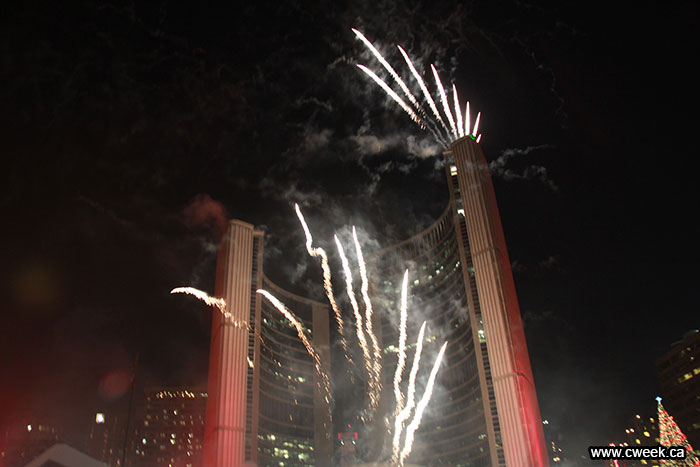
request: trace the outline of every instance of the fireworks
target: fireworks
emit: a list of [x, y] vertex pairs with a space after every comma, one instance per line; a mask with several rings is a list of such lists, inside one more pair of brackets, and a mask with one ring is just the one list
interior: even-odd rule
[[407, 296], [408, 270], [405, 270], [401, 292], [400, 318], [399, 331], [399, 344], [397, 364], [393, 381], [396, 404], [396, 415], [400, 412], [403, 407], [403, 396], [400, 389], [400, 385], [405, 366], [406, 336], [407, 312]]
[[[415, 387], [421, 359], [426, 323], [422, 324], [416, 343], [416, 348], [408, 382], [407, 395], [405, 399], [401, 390], [401, 382], [405, 368], [407, 331], [408, 269], [404, 274], [401, 291], [398, 359], [393, 381], [393, 386], [396, 403], [394, 414], [394, 430], [392, 446], [392, 462], [402, 466], [412, 449], [414, 435], [421, 422], [423, 414], [431, 397], [434, 384], [447, 343], [443, 345], [431, 371], [425, 391], [419, 403], [415, 404]], [[346, 290], [355, 319], [357, 340], [361, 348], [367, 380], [367, 397], [369, 401], [369, 407], [362, 419], [366, 422], [372, 419], [374, 412], [378, 407], [381, 391], [382, 357], [378, 342], [372, 328], [373, 308], [369, 294], [369, 282], [364, 257], [356, 230], [353, 226], [353, 238], [361, 281], [361, 293], [364, 304], [364, 317], [361, 312], [354, 288], [350, 264], [342, 244], [336, 235], [334, 238], [345, 276]], [[325, 288], [337, 317], [340, 312], [334, 300], [330, 283], [330, 269], [325, 251], [320, 248], [312, 248], [312, 237], [299, 207], [295, 205], [296, 212], [306, 236], [306, 247], [310, 256], [321, 256]], [[413, 410], [413, 418], [407, 428], [403, 444], [401, 442], [401, 436], [405, 422], [409, 419]], [[286, 308], [280, 304], [275, 306], [281, 311]], [[338, 319], [339, 325], [342, 327], [342, 319]]]
[[286, 319], [290, 321], [296, 330], [299, 337], [308, 353], [313, 359], [316, 372], [321, 382], [321, 388], [324, 394], [324, 399], [328, 405], [330, 411], [332, 397], [330, 389], [330, 382], [327, 373], [323, 370], [323, 366], [319, 355], [309, 340], [301, 322], [286, 306], [270, 293], [262, 289], [258, 289], [256, 292], [264, 297], [279, 311], [283, 314]]
[[364, 360], [367, 378], [369, 405], [368, 419], [371, 419], [379, 403], [379, 394], [381, 390], [381, 384], [378, 375], [375, 371], [376, 365], [372, 362], [372, 358], [365, 334], [363, 323], [366, 318], [361, 315], [358, 303], [354, 292], [351, 269], [343, 248], [337, 236], [334, 237], [343, 268], [346, 281], [346, 289], [353, 311], [356, 323], [356, 332]]
[[[438, 91], [443, 108], [443, 115], [438, 109], [424, 81], [407, 54], [401, 46], [397, 46], [419, 87], [437, 123], [432, 122], [405, 82], [375, 47], [359, 30], [352, 30], [389, 73], [393, 79], [403, 91], [413, 106], [413, 109], [404, 101], [398, 95], [394, 90], [373, 72], [364, 65], [356, 65], [369, 76], [423, 129], [429, 129], [439, 144], [446, 148], [449, 146], [449, 142], [465, 136], [470, 136], [478, 142], [481, 140], [481, 135], [477, 133], [480, 114], [478, 115], [473, 131], [469, 131], [470, 126], [469, 105], [468, 101], [464, 116], [461, 112], [456, 86], [452, 85], [454, 109], [450, 108], [447, 96], [436, 68], [431, 64], [431, 69]], [[445, 123], [444, 116], [449, 124], [449, 128]], [[452, 112], [456, 115], [456, 123]]]
[[431, 398], [434, 384], [440, 364], [447, 346], [447, 342], [445, 342], [441, 348], [431, 371], [423, 396], [416, 407], [413, 419], [406, 429], [406, 434], [404, 442], [404, 446], [399, 457], [399, 465], [402, 466], [412, 449], [415, 432], [420, 425], [423, 414]]
[[226, 301], [222, 298], [218, 298], [209, 296], [206, 292], [190, 287], [179, 287], [171, 290], [170, 294], [183, 293], [188, 294], [194, 296], [208, 305], [217, 307], [226, 318], [228, 318], [232, 315], [226, 311]]
[[415, 404], [415, 381], [419, 367], [420, 357], [422, 352], [423, 340], [426, 325], [425, 321], [420, 329], [416, 344], [416, 350], [409, 378], [408, 392], [405, 405], [402, 409], [398, 408], [397, 402], [397, 413], [395, 417], [394, 432], [392, 446], [392, 462], [397, 462], [400, 449], [400, 438], [404, 424], [409, 417], [412, 410]]
[[[393, 386], [396, 403], [394, 414], [394, 428], [392, 448], [392, 462], [401, 466], [411, 451], [415, 432], [419, 426], [424, 412], [431, 397], [433, 387], [446, 347], [446, 342], [442, 347], [434, 364], [423, 395], [419, 402], [415, 403], [416, 380], [420, 365], [426, 327], [425, 321], [419, 331], [405, 398], [402, 392], [401, 386], [406, 360], [408, 281], [408, 269], [403, 276], [400, 306], [398, 363], [394, 374]], [[379, 405], [382, 388], [383, 359], [381, 349], [373, 328], [374, 310], [369, 292], [369, 280], [366, 264], [356, 229], [352, 227], [352, 235], [361, 284], [360, 293], [364, 306], [362, 310], [353, 285], [353, 271], [342, 244], [336, 235], [334, 238], [345, 278], [346, 291], [355, 319], [355, 332], [362, 354], [366, 379], [366, 391], [368, 406], [361, 417], [366, 424], [372, 420]], [[301, 320], [277, 298], [265, 290], [259, 288], [256, 292], [265, 298], [282, 314], [295, 330], [312, 361], [317, 375], [317, 385], [330, 413], [332, 402], [330, 379], [318, 352], [314, 347]], [[325, 292], [331, 305], [342, 341], [346, 358], [350, 361], [347, 340], [343, 331], [343, 319], [333, 291], [331, 271], [327, 254], [323, 248], [313, 246], [313, 238], [298, 205], [295, 205], [295, 210], [304, 231], [308, 255], [320, 258]], [[171, 293], [183, 293], [191, 295], [218, 309], [227, 321], [235, 326], [254, 332], [248, 322], [235, 320], [228, 310], [224, 299], [210, 296], [205, 292], [188, 286], [172, 289]], [[247, 355], [246, 360], [250, 369], [255, 368], [254, 359]], [[413, 418], [406, 428], [404, 438], [401, 444], [404, 426], [413, 412]], [[256, 335], [262, 346], [267, 345], [260, 335]]]
[[425, 126], [424, 122], [418, 116], [390, 87], [373, 72], [364, 66], [360, 64], [356, 65], [375, 81], [396, 103], [400, 105], [405, 112], [420, 126], [424, 128]]
[[382, 357], [376, 336], [373, 330], [373, 309], [368, 291], [369, 286], [366, 268], [360, 244], [357, 235], [355, 227], [353, 225], [353, 238], [356, 250], [357, 259], [360, 270], [361, 282], [361, 292], [365, 305], [365, 330], [371, 341], [373, 354], [373, 364], [374, 380], [373, 385], [376, 391], [381, 389], [381, 366]]
[[312, 247], [313, 240], [309, 229], [302, 214], [298, 204], [295, 203], [295, 210], [304, 231], [306, 240], [306, 249], [311, 257], [320, 257], [323, 276], [324, 289], [333, 311], [344, 352], [347, 358], [349, 359], [347, 343], [344, 333], [344, 327], [341, 313], [335, 299], [332, 284], [332, 277], [327, 255], [324, 249], [319, 247], [315, 248]]
[[245, 321], [234, 320], [232, 314], [227, 311], [225, 300], [223, 298], [211, 297], [206, 292], [190, 287], [180, 287], [172, 289], [170, 294], [182, 293], [191, 295], [206, 303], [207, 305], [216, 307], [222, 314], [227, 321], [237, 327], [248, 329], [250, 325]]

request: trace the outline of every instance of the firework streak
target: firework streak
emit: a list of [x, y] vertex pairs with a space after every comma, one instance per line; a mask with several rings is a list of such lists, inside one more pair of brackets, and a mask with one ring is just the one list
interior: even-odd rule
[[279, 311], [283, 314], [286, 319], [290, 321], [296, 330], [299, 337], [306, 349], [308, 353], [313, 359], [316, 372], [321, 382], [321, 388], [324, 394], [324, 398], [330, 411], [332, 397], [330, 387], [330, 382], [327, 374], [323, 369], [320, 357], [308, 338], [301, 322], [286, 306], [270, 293], [262, 289], [258, 289], [256, 292], [264, 297]]
[[406, 347], [407, 302], [407, 294], [408, 270], [406, 270], [403, 279], [401, 293], [400, 318], [399, 331], [399, 344], [397, 364], [393, 380], [394, 392], [396, 403], [395, 416], [399, 413], [403, 407], [403, 397], [400, 386], [403, 373], [405, 369]]
[[170, 294], [182, 293], [191, 295], [204, 302], [208, 305], [216, 307], [222, 314], [227, 321], [237, 327], [246, 329], [250, 329], [248, 322], [242, 321], [234, 320], [232, 314], [226, 310], [226, 303], [223, 298], [211, 297], [206, 292], [190, 287], [181, 287], [171, 290]]
[[394, 433], [392, 447], [392, 462], [397, 462], [400, 450], [400, 438], [404, 424], [409, 417], [412, 409], [415, 405], [415, 383], [418, 371], [422, 351], [424, 334], [427, 322], [423, 322], [416, 343], [416, 350], [409, 378], [408, 392], [404, 409], [399, 409], [397, 404], [398, 413], [395, 419]]
[[302, 214], [298, 204], [295, 203], [295, 210], [304, 231], [306, 240], [306, 248], [309, 255], [313, 257], [319, 257], [321, 260], [321, 264], [323, 275], [324, 288], [328, 299], [331, 305], [333, 311], [345, 356], [350, 361], [346, 339], [344, 333], [343, 321], [341, 313], [334, 296], [332, 284], [331, 270], [329, 264], [326, 252], [321, 247], [313, 248], [312, 245], [313, 240], [309, 229]]
[[399, 97], [397, 93], [392, 90], [386, 83], [373, 72], [366, 67], [360, 64], [356, 65], [369, 76], [408, 114], [421, 128], [425, 128], [425, 124], [419, 116]]
[[365, 305], [365, 330], [371, 341], [373, 354], [374, 354], [373, 367], [375, 382], [374, 387], [381, 391], [381, 379], [382, 357], [376, 336], [373, 330], [373, 310], [368, 290], [369, 288], [366, 268], [360, 244], [357, 235], [355, 227], [353, 225], [353, 238], [356, 250], [356, 254], [361, 276], [361, 292]]
[[423, 396], [416, 407], [413, 419], [406, 429], [406, 434], [404, 442], [404, 446], [399, 457], [399, 466], [403, 466], [405, 460], [411, 452], [415, 433], [420, 425], [424, 411], [428, 404], [432, 395], [433, 388], [439, 367], [445, 352], [447, 344], [446, 341], [441, 348], [430, 374]]
[[[456, 86], [452, 85], [454, 109], [452, 110], [438, 73], [435, 67], [431, 65], [432, 72], [442, 104], [444, 116], [449, 124], [449, 128], [445, 121], [419, 72], [416, 69], [408, 55], [401, 46], [397, 46], [417, 83], [437, 122], [433, 122], [408, 87], [406, 83], [369, 40], [358, 30], [352, 29], [355, 34], [389, 73], [402, 90], [416, 110], [415, 112], [390, 86], [364, 65], [356, 65], [375, 81], [422, 129], [429, 129], [438, 143], [448, 149], [450, 140], [455, 140], [470, 135], [470, 121], [468, 105], [464, 116], [461, 112]], [[471, 134], [478, 143], [481, 139], [481, 135], [477, 133], [479, 116]], [[456, 115], [456, 123], [452, 112]]]
[[352, 274], [347, 257], [341, 244], [337, 236], [333, 236], [340, 256], [346, 281], [346, 289], [353, 311], [356, 323], [356, 333], [363, 355], [367, 377], [369, 404], [369, 411], [368, 418], [371, 419], [374, 412], [378, 406], [381, 387], [380, 383], [374, 370], [375, 367], [371, 359], [372, 359], [365, 335], [363, 323], [363, 318], [360, 312], [359, 305], [356, 298], [353, 287]]

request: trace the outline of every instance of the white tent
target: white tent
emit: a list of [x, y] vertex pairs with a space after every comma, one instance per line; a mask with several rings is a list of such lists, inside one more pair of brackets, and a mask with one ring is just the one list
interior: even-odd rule
[[25, 467], [40, 467], [48, 463], [52, 463], [49, 465], [59, 465], [67, 467], [109, 467], [105, 463], [98, 461], [75, 449], [65, 444], [57, 443], [27, 464]]

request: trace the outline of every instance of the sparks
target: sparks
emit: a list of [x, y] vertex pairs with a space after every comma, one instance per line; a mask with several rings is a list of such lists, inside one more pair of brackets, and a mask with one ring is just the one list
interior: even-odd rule
[[306, 332], [300, 321], [286, 306], [270, 293], [263, 289], [259, 289], [255, 292], [260, 294], [266, 298], [277, 310], [281, 312], [288, 321], [290, 321], [296, 330], [299, 337], [306, 349], [308, 353], [313, 359], [316, 372], [321, 382], [322, 389], [324, 393], [324, 398], [330, 408], [332, 397], [330, 389], [330, 382], [328, 376], [324, 370], [319, 355], [307, 337]]
[[446, 123], [423, 79], [405, 50], [399, 45], [397, 46], [434, 116], [434, 120], [429, 117], [406, 83], [396, 71], [366, 37], [359, 31], [353, 28], [352, 30], [389, 73], [402, 90], [416, 111], [411, 108], [390, 86], [364, 65], [356, 65], [361, 69], [377, 83], [422, 129], [428, 129], [439, 144], [446, 148], [450, 145], [450, 140], [455, 140], [461, 137], [471, 135], [477, 137], [479, 116], [472, 132], [469, 131], [471, 125], [468, 102], [464, 115], [461, 113], [456, 85], [452, 85], [453, 90], [454, 110], [456, 117], [456, 123], [439, 75], [435, 67], [431, 64], [431, 70], [437, 86], [443, 109], [444, 116], [449, 124], [449, 128]]
[[352, 307], [355, 320], [357, 338], [363, 355], [369, 388], [368, 394], [370, 402], [370, 417], [378, 405], [379, 401], [378, 397], [379, 391], [376, 390], [376, 379], [374, 375], [374, 367], [371, 361], [371, 357], [365, 334], [363, 327], [363, 318], [360, 312], [358, 303], [353, 288], [352, 273], [346, 256], [343, 247], [336, 234], [334, 238], [341, 261], [346, 281], [346, 290]]
[[183, 293], [191, 295], [211, 306], [215, 306], [217, 308], [227, 317], [231, 316], [226, 310], [226, 301], [222, 298], [218, 298], [209, 296], [206, 292], [190, 287], [179, 287], [171, 290], [171, 294]]
[[389, 73], [402, 90], [406, 96], [416, 109], [424, 116], [425, 112], [400, 76], [395, 71], [391, 65], [387, 62], [381, 54], [374, 46], [361, 32], [356, 29], [352, 28], [352, 30], [356, 35], [367, 47]]
[[426, 127], [425, 123], [420, 118], [395, 92], [380, 78], [373, 72], [366, 67], [358, 63], [357, 66], [375, 81], [405, 112], [422, 128]]
[[361, 292], [365, 306], [365, 314], [364, 318], [365, 324], [365, 330], [371, 341], [374, 358], [373, 362], [374, 380], [374, 385], [377, 391], [381, 391], [381, 377], [382, 357], [376, 336], [373, 331], [373, 309], [370, 297], [368, 292], [369, 286], [366, 268], [360, 244], [357, 235], [355, 227], [353, 225], [353, 238], [355, 246], [357, 259], [360, 270], [361, 282]]
[[436, 82], [443, 106], [444, 111], [447, 117], [455, 139], [459, 138], [458, 133], [456, 130], [455, 124], [449, 105], [447, 98], [439, 76], [435, 67], [431, 63], [431, 69], [435, 78]]
[[306, 240], [306, 248], [309, 255], [313, 257], [319, 257], [321, 260], [321, 264], [323, 276], [324, 289], [332, 308], [340, 337], [341, 342], [346, 358], [350, 361], [346, 339], [344, 333], [344, 328], [342, 315], [335, 299], [333, 290], [331, 272], [327, 255], [324, 249], [319, 247], [315, 248], [312, 247], [313, 240], [309, 229], [303, 216], [298, 204], [295, 202], [295, 211], [304, 231]]
[[479, 123], [480, 123], [481, 112], [480, 111], [477, 115], [472, 133], [473, 136], [476, 136], [478, 132]]
[[423, 94], [438, 122], [441, 124], [445, 131], [449, 131], [447, 127], [442, 119], [435, 103], [424, 82], [422, 78], [414, 66], [407, 54], [401, 46], [397, 46], [409, 67], [415, 79], [416, 79]]
[[227, 311], [226, 303], [223, 298], [211, 297], [206, 292], [190, 287], [178, 287], [180, 288], [175, 288], [169, 293], [173, 294], [182, 293], [191, 295], [204, 302], [208, 305], [216, 307], [228, 322], [239, 328], [249, 329], [249, 324], [245, 321], [234, 320], [232, 314]]
[[463, 131], [462, 116], [456, 87], [453, 83], [453, 89], [454, 107], [457, 118], [457, 124], [456, 122], [459, 137], [465, 136]]
[[416, 408], [413, 419], [406, 429], [406, 437], [404, 442], [404, 446], [399, 459], [399, 465], [403, 465], [407, 456], [411, 453], [415, 432], [419, 428], [424, 411], [428, 404], [432, 395], [434, 383], [443, 357], [447, 346], [447, 342], [445, 342], [441, 349], [431, 371], [424, 393]]
[[415, 405], [415, 384], [421, 356], [426, 322], [424, 321], [420, 329], [416, 344], [416, 349], [409, 378], [408, 390], [405, 407], [401, 409], [395, 419], [394, 434], [392, 446], [392, 464], [398, 460], [400, 449], [400, 438], [405, 421], [409, 418], [411, 411]]
[[469, 101], [467, 101], [465, 111], [465, 127], [464, 131], [465, 135], [469, 135], [470, 133], [470, 106]]
[[408, 270], [406, 270], [404, 276], [402, 284], [400, 312], [399, 338], [398, 361], [393, 380], [394, 392], [396, 403], [396, 407], [395, 411], [397, 415], [403, 409], [403, 397], [400, 386], [403, 372], [405, 368], [406, 338], [407, 306], [407, 296]]

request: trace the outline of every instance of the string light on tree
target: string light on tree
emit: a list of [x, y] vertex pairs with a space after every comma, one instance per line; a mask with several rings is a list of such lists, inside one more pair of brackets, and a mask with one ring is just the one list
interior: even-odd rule
[[661, 397], [657, 397], [658, 407], [657, 405], [660, 440], [660, 444], [665, 447], [676, 446], [681, 446], [685, 448], [686, 452], [686, 458], [677, 460], [660, 460], [661, 465], [671, 466], [700, 467], [700, 458], [688, 441], [686, 436], [681, 430], [675, 421], [672, 416], [670, 416], [661, 403]]

